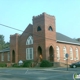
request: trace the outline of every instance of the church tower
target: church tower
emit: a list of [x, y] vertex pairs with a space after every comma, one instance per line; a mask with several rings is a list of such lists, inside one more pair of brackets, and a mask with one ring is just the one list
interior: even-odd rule
[[34, 58], [36, 61], [36, 58], [40, 60], [44, 58], [44, 59], [48, 59], [49, 55], [49, 47], [52, 46], [53, 46], [53, 42], [56, 41], [56, 32], [55, 21], [55, 17], [47, 14], [46, 13], [42, 13], [42, 14], [37, 16], [33, 16], [33, 32], [34, 46], [33, 44], [34, 48]]

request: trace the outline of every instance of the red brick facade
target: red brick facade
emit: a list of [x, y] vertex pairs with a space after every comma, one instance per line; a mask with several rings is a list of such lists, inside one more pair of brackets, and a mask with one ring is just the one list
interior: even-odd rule
[[[33, 24], [29, 24], [28, 26], [21, 35], [17, 34], [13, 35], [10, 36], [10, 50], [11, 58], [11, 62], [15, 62], [16, 63], [20, 60], [26, 60], [26, 48], [34, 47], [33, 48], [33, 59], [34, 61], [38, 61], [39, 59], [39, 55], [42, 55], [42, 59], [45, 59], [50, 60], [50, 56], [49, 58], [50, 54], [52, 57], [51, 61], [56, 62], [65, 62], [63, 54], [63, 48], [66, 47], [67, 53], [70, 54], [70, 46], [73, 50], [73, 60], [70, 60], [70, 55], [69, 57], [69, 61], [70, 63], [75, 61], [74, 59], [76, 58], [76, 51], [75, 53], [76, 48], [78, 49], [78, 53], [79, 59], [77, 61], [80, 60], [80, 45], [74, 44], [74, 45], [69, 43], [57, 42], [56, 35], [56, 30], [55, 17], [47, 14], [45, 13], [42, 14], [37, 16], [34, 16], [33, 19]], [[31, 35], [33, 38], [33, 44], [29, 45], [26, 45], [27, 38]], [[59, 49], [60, 53], [60, 60], [57, 60], [57, 56], [56, 53], [57, 55], [56, 48], [58, 46], [60, 50]], [[38, 48], [40, 49], [41, 47], [41, 52], [42, 50], [41, 54], [39, 53]], [[40, 25], [41, 30], [39, 31], [37, 31], [37, 30]], [[49, 30], [50, 25], [52, 27], [52, 31]]]
[[11, 63], [10, 58], [10, 54], [9, 56], [10, 52], [1, 52], [0, 55], [0, 62], [3, 63]]

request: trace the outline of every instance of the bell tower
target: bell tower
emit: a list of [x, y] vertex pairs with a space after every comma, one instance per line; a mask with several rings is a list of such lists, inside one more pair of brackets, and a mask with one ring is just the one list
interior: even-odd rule
[[34, 54], [35, 52], [34, 56], [35, 60], [37, 56], [38, 58], [39, 54], [38, 51], [38, 47], [40, 47], [42, 52], [42, 56], [45, 60], [46, 58], [46, 54], [47, 50], [46, 50], [50, 42], [51, 45], [53, 42], [54, 41], [56, 41], [56, 34], [55, 21], [55, 17], [47, 14], [45, 13], [43, 13], [37, 16], [33, 16], [33, 32], [34, 46], [33, 44], [34, 48]]

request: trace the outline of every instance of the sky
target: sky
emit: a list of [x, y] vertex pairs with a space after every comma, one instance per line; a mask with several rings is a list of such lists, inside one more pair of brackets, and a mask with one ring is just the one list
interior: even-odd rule
[[[56, 32], [59, 32], [72, 38], [80, 38], [80, 0], [0, 0], [0, 24], [2, 24], [15, 28], [19, 29], [23, 31], [25, 30], [25, 29], [28, 25], [30, 22], [32, 25], [33, 21], [32, 23], [32, 17], [35, 16], [36, 16], [43, 13], [43, 12], [47, 12], [45, 13], [55, 16], [56, 20]], [[22, 34], [22, 32], [16, 30], [10, 29], [6, 27], [0, 25], [0, 35], [4, 35], [6, 43], [7, 42], [11, 41], [10, 40], [10, 35], [17, 33]]]

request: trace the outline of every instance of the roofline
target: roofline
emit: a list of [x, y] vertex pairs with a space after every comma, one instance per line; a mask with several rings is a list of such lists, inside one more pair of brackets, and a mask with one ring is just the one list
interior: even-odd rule
[[5, 52], [10, 52], [10, 50], [6, 50], [4, 51], [0, 51], [0, 53]]
[[76, 43], [70, 42], [65, 41], [57, 40], [57, 42], [67, 43], [72, 44], [80, 45], [80, 43]]

